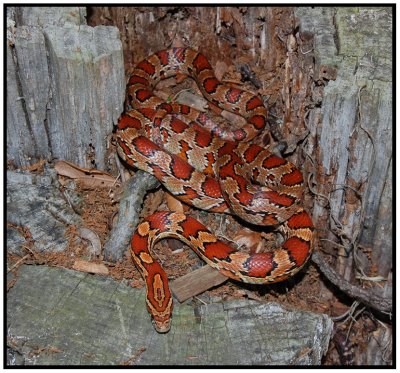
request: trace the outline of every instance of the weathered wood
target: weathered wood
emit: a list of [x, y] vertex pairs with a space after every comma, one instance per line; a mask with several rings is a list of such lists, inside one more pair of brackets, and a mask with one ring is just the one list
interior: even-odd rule
[[118, 217], [117, 223], [113, 228], [104, 246], [104, 256], [107, 261], [117, 261], [124, 258], [124, 252], [128, 249], [132, 235], [139, 222], [140, 213], [145, 195], [148, 191], [157, 187], [159, 183], [155, 177], [139, 169], [135, 174], [124, 186], [124, 192], [120, 201]]
[[51, 140], [53, 156], [58, 159], [68, 160], [86, 167], [106, 168], [106, 138], [111, 132], [122, 110], [125, 92], [122, 52], [117, 28], [99, 26], [94, 28], [84, 25], [67, 28], [47, 27], [44, 31], [49, 53], [49, 60], [51, 72], [53, 97], [49, 104], [48, 120], [49, 136]]
[[7, 85], [8, 98], [7, 103], [7, 156], [16, 166], [27, 165], [42, 159], [50, 160], [54, 158], [71, 161], [84, 167], [97, 167], [104, 170], [107, 165], [107, 138], [122, 111], [125, 94], [125, 88], [122, 49], [118, 30], [113, 27], [92, 27], [82, 24], [84, 11], [80, 8], [55, 7], [49, 8], [26, 8], [14, 7], [14, 12], [7, 12], [14, 15], [16, 23], [9, 19], [7, 61], [8, 76]]
[[[319, 165], [315, 172], [315, 191], [320, 195], [325, 195], [329, 200], [317, 198], [313, 213], [314, 221], [320, 229], [320, 237], [338, 242], [339, 246], [330, 244], [326, 241], [320, 241], [325, 248], [330, 250], [338, 259], [336, 273], [345, 280], [340, 287], [349, 295], [368, 305], [372, 302], [374, 308], [390, 312], [391, 307], [393, 254], [392, 230], [393, 226], [392, 191], [392, 129], [393, 125], [392, 110], [392, 59], [393, 37], [392, 31], [393, 8], [385, 7], [299, 7], [294, 10], [299, 19], [300, 36], [305, 40], [310, 40], [310, 35], [315, 35], [311, 48], [305, 48], [308, 54], [316, 60], [316, 81], [323, 82], [324, 77], [319, 75], [328, 69], [337, 69], [336, 80], [327, 82], [321, 97], [320, 105], [312, 109], [309, 116], [310, 137], [307, 153], [316, 155], [315, 163]], [[381, 324], [362, 353], [356, 355], [356, 364], [378, 364], [385, 365], [391, 362], [391, 325]], [[362, 274], [367, 282], [369, 273], [375, 273], [387, 279], [384, 287], [372, 288], [363, 286], [354, 279], [356, 274]], [[377, 339], [380, 345], [385, 348], [377, 348]]]
[[81, 217], [75, 213], [62, 194], [55, 186], [55, 175], [54, 171], [46, 173], [42, 175], [32, 175], [28, 173], [7, 172], [7, 221], [10, 225], [7, 229], [7, 251], [14, 254], [23, 255], [27, 254], [27, 250], [22, 249], [22, 246], [27, 244], [25, 237], [22, 235], [20, 229], [26, 230], [30, 237], [31, 241], [31, 249], [38, 252], [60, 252], [66, 249], [68, 242], [66, 235], [66, 231], [71, 224], [81, 225]]
[[21, 7], [15, 6], [14, 9], [16, 21], [18, 25], [35, 26], [43, 27], [51, 25], [63, 27], [67, 24], [81, 25], [86, 23], [85, 17], [86, 17], [86, 7], [36, 7], [38, 6], [31, 7], [27, 6]]
[[[337, 228], [343, 232], [341, 244], [346, 248], [347, 253], [342, 251], [340, 272], [349, 280], [353, 275], [354, 256], [363, 257], [363, 252], [357, 248], [353, 253], [354, 243], [372, 249], [373, 264], [377, 266], [380, 275], [386, 277], [392, 269], [392, 215], [390, 207], [392, 203], [391, 187], [392, 131], [392, 83], [391, 79], [392, 57], [392, 8], [378, 7], [374, 8], [322, 7], [306, 8], [295, 8], [300, 22], [300, 35], [315, 34], [313, 50], [316, 60], [317, 79], [322, 79], [318, 75], [325, 67], [337, 69], [337, 77], [326, 84], [320, 106], [311, 110], [309, 122], [312, 139], [306, 152], [319, 156], [316, 160], [320, 167], [316, 175], [316, 191], [330, 199], [330, 211], [326, 211], [325, 201], [314, 206], [314, 221], [321, 224], [322, 229], [326, 228], [325, 222], [330, 213], [341, 225]], [[326, 234], [324, 238], [335, 238]], [[363, 265], [358, 259], [357, 266]], [[367, 273], [368, 268], [360, 267]]]
[[166, 334], [159, 334], [153, 329], [145, 303], [145, 291], [131, 288], [106, 277], [57, 268], [24, 265], [19, 269], [17, 282], [8, 292], [7, 313], [8, 348], [9, 364], [15, 364], [17, 356], [20, 364], [31, 365], [119, 365], [123, 364], [140, 365], [319, 365], [328, 347], [333, 324], [328, 316], [309, 312], [288, 310], [275, 303], [264, 303], [246, 300], [213, 303], [194, 306], [190, 304], [175, 304], [171, 330]]
[[219, 285], [229, 279], [219, 272], [208, 265], [202, 267], [176, 279], [169, 284], [172, 292], [179, 302], [183, 302], [192, 297], [202, 293], [207, 290], [215, 286]]

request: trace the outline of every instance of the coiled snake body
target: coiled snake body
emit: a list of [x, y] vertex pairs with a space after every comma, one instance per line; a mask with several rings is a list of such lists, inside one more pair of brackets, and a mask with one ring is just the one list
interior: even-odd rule
[[[293, 275], [303, 267], [310, 255], [313, 232], [312, 221], [301, 205], [303, 186], [303, 175], [289, 162], [271, 153], [268, 149], [249, 143], [266, 125], [267, 110], [258, 96], [226, 85], [217, 80], [209, 63], [204, 55], [187, 48], [174, 48], [158, 52], [138, 64], [130, 77], [127, 89], [127, 98], [130, 106], [120, 118], [116, 133], [118, 153], [128, 164], [153, 174], [178, 199], [195, 207], [212, 212], [233, 214], [250, 223], [265, 226], [275, 225], [284, 238], [284, 244], [272, 252], [249, 254], [238, 251], [219, 240], [198, 221], [181, 213], [171, 212], [156, 212], [139, 225], [131, 241], [132, 252], [135, 263], [146, 281], [147, 305], [157, 331], [164, 332], [169, 331], [172, 308], [172, 299], [165, 272], [152, 255], [151, 250], [157, 241], [166, 237], [175, 237], [186, 243], [207, 263], [229, 277], [244, 282], [261, 284], [282, 281]], [[240, 129], [235, 131], [223, 130], [201, 113], [185, 105], [167, 103], [154, 95], [153, 90], [157, 82], [179, 73], [193, 77], [203, 94], [211, 104], [238, 114], [245, 118], [247, 123]]]

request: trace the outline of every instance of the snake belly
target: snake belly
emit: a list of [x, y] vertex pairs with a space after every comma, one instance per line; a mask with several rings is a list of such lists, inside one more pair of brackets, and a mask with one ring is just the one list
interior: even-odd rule
[[[158, 212], [146, 218], [137, 228], [131, 242], [131, 251], [136, 265], [146, 282], [146, 302], [157, 332], [168, 332], [173, 308], [166, 273], [152, 255], [153, 244], [166, 237], [174, 237], [186, 243], [208, 264], [230, 278], [248, 283], [263, 284], [282, 281], [295, 274], [304, 266], [311, 254], [314, 227], [311, 218], [302, 206], [303, 176], [293, 164], [250, 141], [266, 127], [267, 111], [259, 97], [251, 93], [225, 85], [216, 78], [211, 66], [203, 54], [187, 48], [173, 48], [158, 52], [139, 63], [132, 72], [127, 87], [127, 108], [120, 118], [116, 132], [118, 154], [131, 166], [141, 169], [155, 176], [173, 196], [185, 203], [206, 211], [232, 214], [249, 223], [262, 226], [274, 226], [284, 239], [283, 244], [272, 252], [249, 254], [237, 250], [221, 241], [198, 221], [181, 213], [167, 212]], [[153, 94], [157, 82], [177, 74], [187, 75], [194, 79], [202, 93], [211, 104], [233, 112], [245, 118], [246, 124], [238, 130], [223, 130], [204, 114], [186, 105], [166, 102]]]

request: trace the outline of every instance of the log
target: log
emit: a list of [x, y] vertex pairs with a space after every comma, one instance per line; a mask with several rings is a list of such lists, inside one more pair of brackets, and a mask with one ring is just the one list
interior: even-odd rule
[[153, 328], [146, 308], [144, 289], [135, 289], [103, 276], [93, 275], [60, 268], [22, 265], [19, 270], [17, 281], [8, 293], [7, 312], [7, 325], [8, 365], [24, 364], [29, 365], [137, 365], [141, 366], [158, 365], [233, 365], [237, 366], [262, 365], [318, 365], [328, 348], [333, 322], [327, 315], [287, 309], [276, 303], [264, 303], [256, 301], [240, 300], [225, 302], [209, 300], [205, 305], [175, 304], [171, 329], [168, 334], [158, 334]]

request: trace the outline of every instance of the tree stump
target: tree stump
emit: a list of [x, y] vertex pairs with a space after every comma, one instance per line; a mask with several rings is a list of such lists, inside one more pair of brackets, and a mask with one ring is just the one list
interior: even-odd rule
[[7, 157], [17, 166], [26, 166], [42, 159], [50, 160], [57, 159], [67, 160], [85, 167], [95, 167], [105, 169], [107, 162], [107, 138], [122, 111], [125, 94], [125, 88], [122, 49], [117, 28], [101, 26], [92, 28], [82, 23], [84, 11], [78, 8], [33, 8], [26, 7], [17, 9], [14, 15], [15, 20], [8, 18], [7, 68], [8, 72], [7, 89]]

